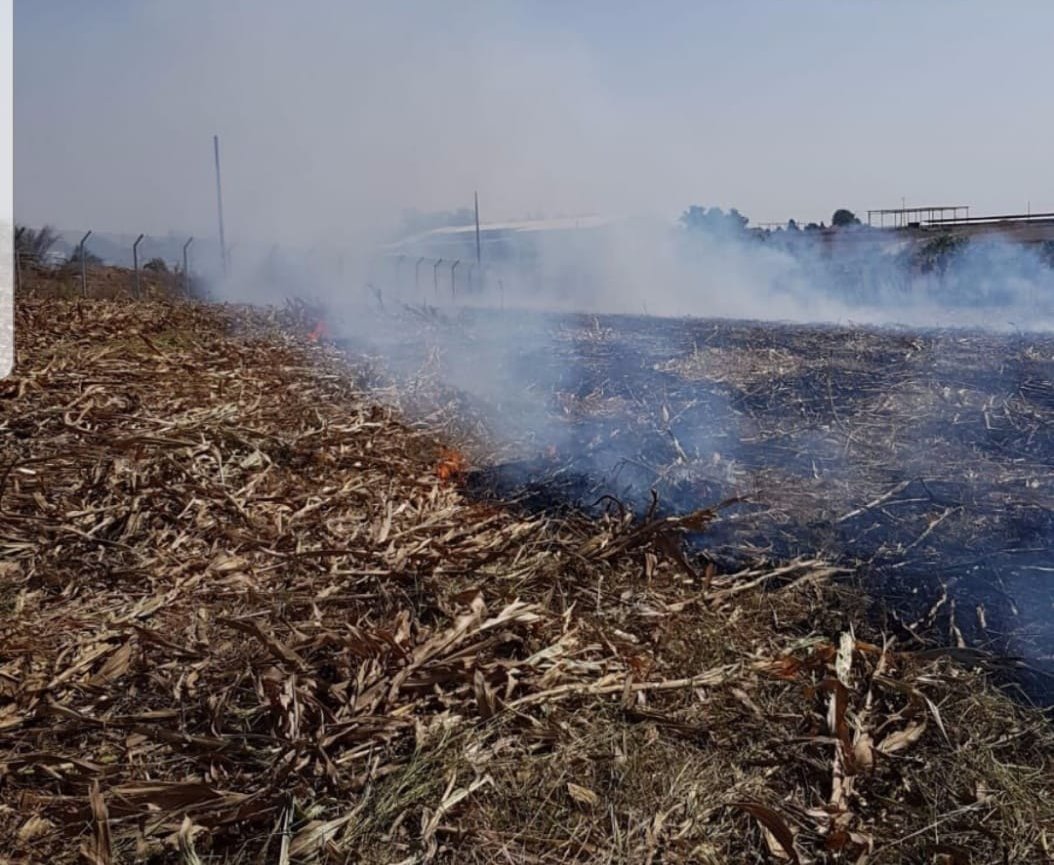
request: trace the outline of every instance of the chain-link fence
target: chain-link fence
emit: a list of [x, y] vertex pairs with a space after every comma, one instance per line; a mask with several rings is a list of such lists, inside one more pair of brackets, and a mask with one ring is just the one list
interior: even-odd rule
[[21, 226], [15, 230], [14, 245], [15, 286], [18, 291], [52, 295], [111, 296], [122, 295], [136, 297], [164, 294], [194, 295], [203, 291], [204, 276], [193, 269], [192, 254], [193, 238], [151, 238], [142, 233], [129, 239], [119, 235], [97, 235], [91, 230], [79, 233], [58, 231], [46, 226], [38, 229]]
[[387, 252], [364, 256], [330, 246], [300, 247], [239, 241], [229, 243], [222, 257], [215, 239], [172, 234], [160, 236], [83, 231], [56, 230], [46, 226], [40, 229], [17, 227], [14, 246], [15, 288], [20, 292], [71, 297], [126, 297], [183, 296], [237, 299], [324, 295], [333, 298], [365, 290], [366, 296], [392, 298], [404, 302], [435, 305], [471, 302], [490, 288], [495, 300], [502, 299], [506, 281], [498, 264], [485, 268], [467, 253], [464, 257]]

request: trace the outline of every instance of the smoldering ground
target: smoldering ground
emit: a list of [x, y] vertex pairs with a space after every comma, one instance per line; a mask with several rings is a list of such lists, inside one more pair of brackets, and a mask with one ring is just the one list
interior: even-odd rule
[[[222, 138], [228, 240], [236, 244], [229, 276], [213, 280], [216, 298], [258, 303], [312, 295], [329, 305], [334, 333], [408, 379], [426, 373], [466, 396], [511, 462], [546, 457], [582, 500], [606, 491], [640, 509], [653, 489], [675, 510], [744, 490], [776, 521], [748, 536], [763, 553], [780, 556], [811, 545], [864, 558], [887, 546], [926, 550], [971, 509], [933, 482], [932, 471], [1011, 472], [1022, 458], [1030, 469], [1001, 490], [1024, 522], [985, 522], [976, 553], [987, 563], [1005, 538], [1016, 549], [1044, 544], [1045, 488], [1029, 486], [1043, 466], [1050, 351], [1040, 332], [1051, 326], [1051, 277], [1023, 247], [974, 248], [943, 272], [919, 269], [890, 250], [833, 255], [819, 247], [703, 236], [669, 226], [678, 209], [699, 198], [765, 215], [886, 196], [910, 181], [912, 194], [940, 197], [983, 182], [982, 208], [1008, 189], [1029, 189], [1045, 163], [1020, 143], [1045, 140], [1042, 112], [1018, 112], [1004, 98], [1010, 90], [1041, 105], [1047, 74], [1009, 69], [1013, 87], [1001, 88], [999, 73], [955, 64], [961, 80], [934, 105], [929, 88], [895, 86], [890, 75], [798, 74], [803, 56], [852, 58], [853, 66], [886, 68], [891, 43], [920, 38], [927, 58], [955, 27], [993, 34], [1004, 23], [918, 10], [914, 27], [876, 39], [876, 25], [843, 47], [816, 40], [830, 28], [803, 25], [812, 13], [780, 5], [770, 13], [684, 28], [689, 50], [640, 52], [634, 38], [612, 59], [594, 50], [593, 33], [490, 5], [388, 7], [320, 2], [307, 15], [288, 4], [152, 4], [125, 9], [124, 28], [60, 26], [27, 4], [22, 19], [39, 33], [35, 50], [20, 53], [16, 101], [17, 207], [22, 221], [163, 233], [174, 224], [199, 237], [215, 234], [211, 134]], [[373, 258], [404, 206], [432, 209], [466, 204], [481, 189], [485, 220], [534, 213], [605, 212], [664, 215], [619, 223], [605, 233], [538, 238], [532, 266], [504, 265], [485, 254], [481, 294], [448, 294]], [[839, 519], [903, 483], [906, 473], [921, 477], [927, 488], [904, 487], [916, 517], [842, 538]], [[811, 483], [828, 509], [779, 511], [779, 501]], [[929, 149], [905, 148], [900, 118], [925, 117]], [[1041, 64], [1050, 52], [1022, 47], [1045, 32], [1038, 26], [1012, 40], [1018, 57]], [[972, 170], [996, 144], [1008, 155], [990, 179]], [[911, 332], [816, 328], [818, 322], [914, 327]], [[754, 44], [768, 34], [771, 48], [744, 65], [733, 44]], [[975, 337], [926, 330], [982, 326], [1011, 335]], [[798, 322], [797, 330], [729, 323], [739, 319]], [[796, 136], [824, 147], [771, 148]], [[928, 611], [942, 596], [934, 583], [920, 603]], [[791, 16], [798, 39], [786, 40], [780, 16]], [[1003, 135], [997, 118], [1013, 121], [1015, 136]], [[947, 448], [942, 461], [929, 455], [936, 440]], [[886, 441], [878, 457], [860, 449]], [[939, 547], [928, 564], [951, 560]], [[927, 26], [942, 34], [926, 46]], [[91, 81], [88, 95], [70, 81]], [[609, 22], [607, 8], [590, 26]]]
[[[905, 250], [846, 259], [818, 250], [793, 253], [762, 242], [693, 237], [669, 231], [667, 257], [646, 256], [647, 243], [614, 244], [628, 254], [601, 259], [596, 242], [534, 257], [533, 270], [495, 267], [476, 295], [412, 282], [410, 269], [383, 262], [366, 271], [369, 288], [301, 270], [291, 283], [287, 263], [273, 289], [295, 283], [324, 301], [333, 334], [355, 355], [376, 358], [406, 389], [442, 394], [415, 404], [422, 417], [450, 399], [490, 448], [469, 479], [472, 494], [517, 499], [527, 508], [631, 509], [636, 512], [681, 513], [739, 498], [695, 544], [723, 570], [748, 560], [822, 554], [849, 566], [890, 612], [890, 628], [910, 639], [934, 639], [1025, 657], [1029, 694], [1048, 700], [1052, 650], [1050, 561], [1054, 544], [1054, 457], [1049, 430], [1054, 423], [1054, 337], [1046, 331], [1050, 270], [1036, 252], [997, 243], [974, 247], [927, 271]], [[730, 313], [766, 309], [797, 322], [736, 319]], [[503, 310], [490, 283], [500, 273]], [[631, 303], [669, 314], [641, 315]]]

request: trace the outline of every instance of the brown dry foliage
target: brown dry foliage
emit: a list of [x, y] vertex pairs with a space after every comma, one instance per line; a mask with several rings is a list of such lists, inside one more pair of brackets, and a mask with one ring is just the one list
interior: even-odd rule
[[634, 861], [1035, 862], [1049, 858], [1054, 838], [1054, 737], [1047, 721], [991, 689], [981, 666], [969, 670], [938, 654], [911, 655], [867, 632], [865, 599], [831, 581], [836, 571], [820, 561], [802, 560], [730, 574], [701, 573], [679, 551], [679, 532], [705, 524], [709, 511], [671, 520], [536, 518], [467, 500], [454, 482], [464, 460], [438, 431], [409, 426], [378, 403], [343, 357], [308, 338], [317, 321], [296, 307], [280, 312], [185, 304], [20, 300], [16, 375], [0, 385], [0, 827], [10, 862]]
[[[19, 294], [27, 294], [39, 298], [58, 298], [71, 299], [81, 297], [83, 292], [79, 265], [75, 263], [59, 265], [51, 267], [23, 261], [20, 266]], [[133, 297], [136, 288], [132, 269], [102, 264], [87, 265], [86, 274], [89, 297], [93, 299], [107, 299], [112, 300]], [[140, 267], [140, 290], [145, 298], [157, 299], [180, 297], [185, 293], [182, 274], [174, 272], [158, 272]]]

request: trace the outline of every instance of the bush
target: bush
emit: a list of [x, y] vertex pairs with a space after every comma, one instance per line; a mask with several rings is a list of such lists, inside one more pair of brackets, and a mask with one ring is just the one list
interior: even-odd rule
[[[102, 258], [85, 247], [83, 251], [83, 261], [86, 266], [96, 266], [104, 263]], [[67, 266], [79, 268], [81, 264], [82, 256], [82, 251], [80, 246], [76, 246], [71, 252], [66, 262]]]
[[46, 225], [36, 230], [23, 226], [17, 226], [15, 232], [15, 250], [21, 258], [33, 260], [43, 263], [44, 259], [60, 239], [58, 234], [50, 225]]
[[831, 221], [832, 226], [838, 228], [847, 227], [860, 224], [860, 221], [852, 211], [844, 208], [840, 208], [833, 213]]

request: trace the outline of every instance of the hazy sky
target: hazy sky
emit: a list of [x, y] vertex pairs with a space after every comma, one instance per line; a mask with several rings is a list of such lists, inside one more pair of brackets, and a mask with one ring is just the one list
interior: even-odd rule
[[737, 207], [755, 221], [828, 218], [839, 205], [856, 210], [907, 204], [970, 204], [975, 213], [1054, 210], [1054, 109], [1054, 3], [933, 0], [925, 2], [496, 2], [292, 2], [288, 0], [15, 0], [15, 190], [18, 221], [102, 230], [212, 233], [215, 220], [211, 135], [221, 134], [228, 236], [287, 242], [340, 241], [390, 220], [404, 207], [447, 208], [469, 205], [477, 187], [486, 219], [558, 213], [658, 214], [672, 219], [690, 203]]

